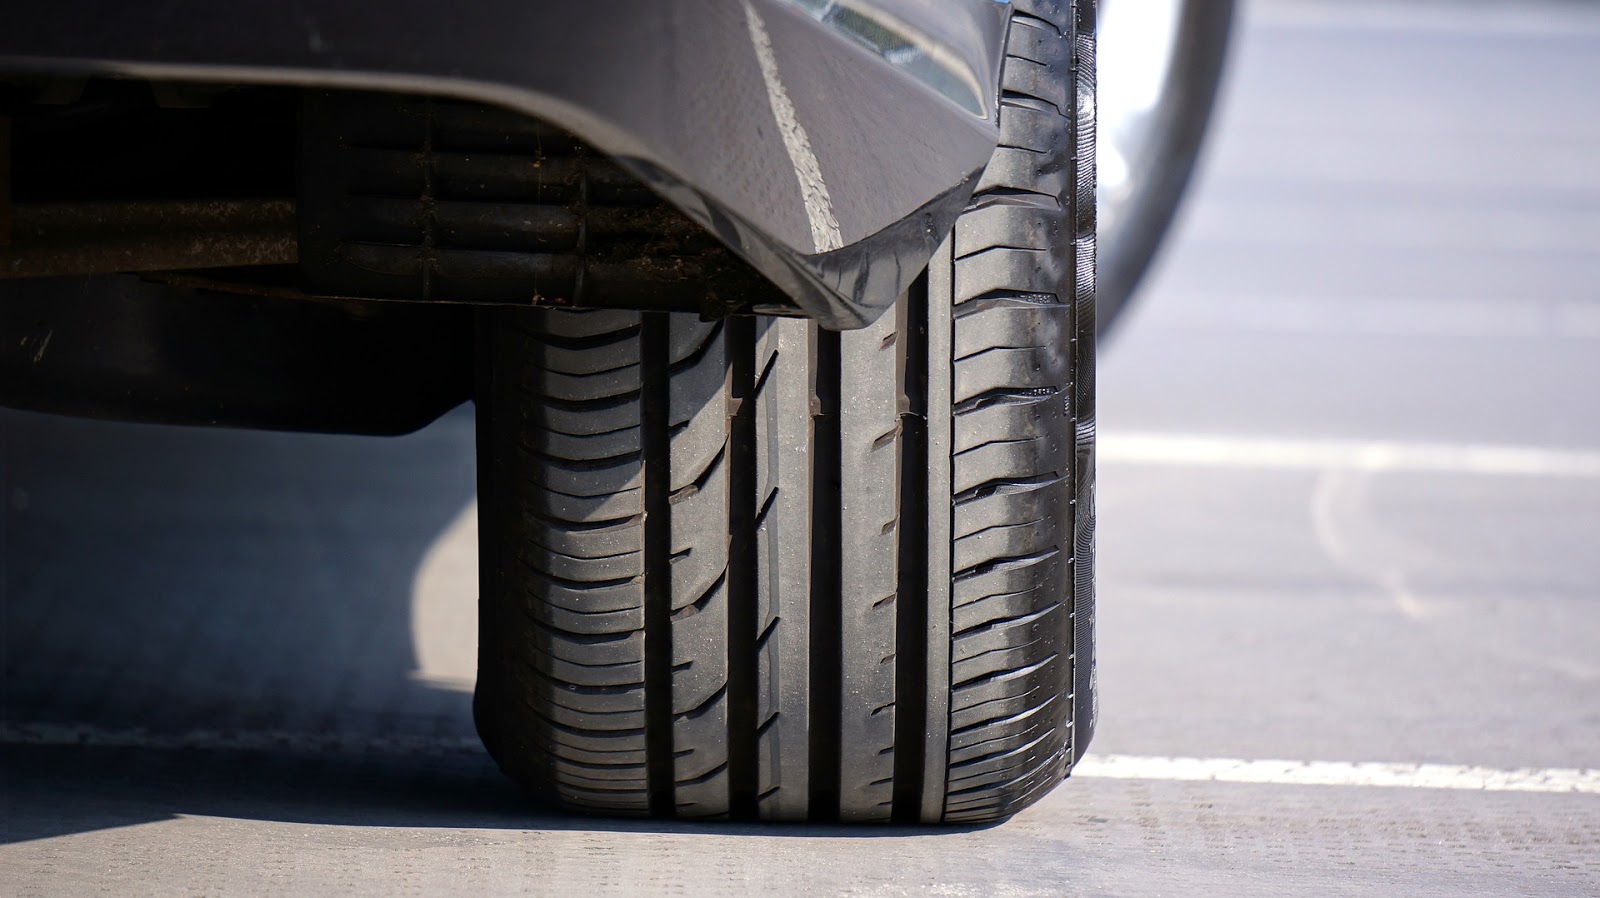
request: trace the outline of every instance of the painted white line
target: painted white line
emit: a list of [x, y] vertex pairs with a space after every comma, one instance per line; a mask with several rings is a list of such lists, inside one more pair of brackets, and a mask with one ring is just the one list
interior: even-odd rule
[[1431, 764], [1364, 763], [1276, 760], [1214, 759], [1090, 754], [1074, 768], [1073, 777], [1089, 778], [1238, 783], [1303, 786], [1312, 785], [1515, 792], [1600, 794], [1600, 769], [1532, 768], [1507, 769]]
[[1160, 302], [1151, 304], [1138, 325], [1144, 330], [1220, 332], [1397, 338], [1528, 338], [1566, 342], [1600, 339], [1600, 302], [1568, 297], [1537, 297], [1518, 303], [1516, 314], [1508, 315], [1505, 300], [1462, 296], [1441, 297], [1387, 296], [1380, 302], [1352, 302], [1314, 295], [1219, 294], [1200, 290], [1172, 290], [1161, 293]]
[[1097, 441], [1097, 458], [1108, 463], [1165, 466], [1318, 471], [1349, 470], [1371, 472], [1444, 473], [1501, 476], [1600, 478], [1600, 452], [1511, 446], [1287, 439], [1138, 432], [1100, 432]]
[[[1495, 768], [1430, 764], [1184, 758], [1091, 754], [1073, 768], [1075, 778], [1241, 783], [1302, 786], [1311, 785], [1437, 789], [1508, 792], [1600, 794], [1600, 770], [1567, 768]], [[155, 733], [141, 729], [108, 729], [94, 726], [12, 722], [0, 726], [0, 745], [160, 750], [267, 751], [382, 757], [458, 755], [487, 756], [476, 738], [449, 738], [410, 736], [366, 736], [310, 732], [194, 730], [176, 733]]]
[[743, 6], [748, 28], [777, 125], [800, 186], [816, 252], [822, 253], [841, 248], [844, 244], [840, 227], [835, 214], [833, 204], [807, 133], [799, 121], [797, 113], [782, 81], [771, 39], [763, 20], [749, 0], [744, 0]]
[[1587, 37], [1600, 33], [1600, 18], [1591, 7], [1565, 0], [1518, 0], [1514, 2], [1462, 4], [1402, 4], [1387, 0], [1376, 2], [1369, 0], [1277, 0], [1270, 3], [1251, 4], [1247, 21], [1254, 26], [1329, 29], [1352, 31], [1424, 31], [1433, 36], [1454, 34], [1508, 36]]

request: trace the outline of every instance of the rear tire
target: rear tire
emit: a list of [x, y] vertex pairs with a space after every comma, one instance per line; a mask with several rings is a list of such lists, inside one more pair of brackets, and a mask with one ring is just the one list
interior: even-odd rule
[[509, 774], [543, 797], [582, 811], [698, 818], [950, 822], [1000, 820], [1031, 804], [1064, 778], [1087, 744], [1093, 728], [1094, 230], [1093, 3], [1017, 0], [1004, 76], [1001, 145], [960, 221], [921, 281], [873, 326], [839, 335], [798, 320], [735, 318], [709, 322], [663, 312], [500, 310], [482, 313], [479, 392], [482, 615], [476, 718], [486, 746]]

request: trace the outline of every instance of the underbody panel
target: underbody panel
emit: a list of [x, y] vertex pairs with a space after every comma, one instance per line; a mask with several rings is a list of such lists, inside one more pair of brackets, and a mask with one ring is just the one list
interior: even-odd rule
[[157, 423], [389, 435], [412, 432], [470, 398], [473, 381], [473, 308], [451, 304], [307, 301], [263, 296], [209, 294], [120, 276], [97, 278], [17, 280], [6, 283], [0, 309], [0, 406], [92, 418]]

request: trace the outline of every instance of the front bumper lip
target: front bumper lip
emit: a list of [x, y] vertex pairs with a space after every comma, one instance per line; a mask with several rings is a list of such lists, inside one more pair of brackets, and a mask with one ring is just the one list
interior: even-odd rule
[[953, 224], [997, 142], [998, 80], [1010, 4], [987, 0], [612, 0], [601, 12], [590, 3], [529, 0], [396, 0], [378, 5], [367, 0], [131, 0], [109, 5], [93, 0], [18, 0], [6, 11], [0, 35], [0, 70], [351, 88], [436, 94], [502, 105], [557, 124], [606, 152], [732, 246], [825, 326], [845, 328], [868, 323], [911, 283]]

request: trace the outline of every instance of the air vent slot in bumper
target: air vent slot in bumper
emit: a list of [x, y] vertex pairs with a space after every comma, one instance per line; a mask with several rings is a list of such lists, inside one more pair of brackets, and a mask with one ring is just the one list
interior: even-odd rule
[[712, 235], [609, 160], [564, 131], [510, 111], [451, 100], [368, 93], [312, 91], [307, 94], [303, 113], [298, 206], [300, 268], [309, 288], [316, 293], [401, 300], [693, 311], [714, 317], [758, 305], [769, 312], [793, 302]]

